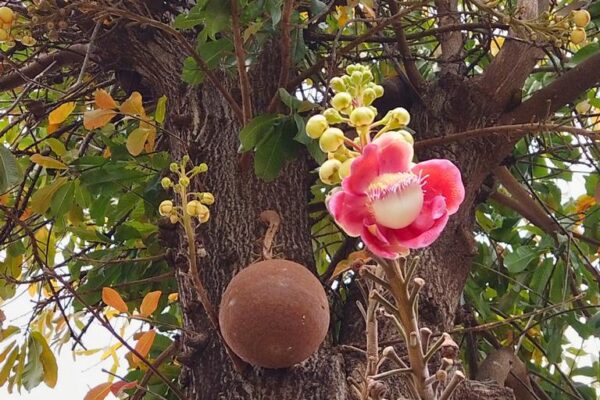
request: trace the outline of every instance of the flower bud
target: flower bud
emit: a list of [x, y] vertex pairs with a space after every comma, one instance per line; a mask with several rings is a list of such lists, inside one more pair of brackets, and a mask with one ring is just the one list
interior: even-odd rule
[[348, 159], [344, 161], [340, 167], [338, 172], [341, 179], [343, 179], [350, 175], [352, 162], [354, 161], [354, 158], [348, 158]]
[[406, 126], [410, 121], [410, 115], [407, 110], [401, 107], [398, 107], [388, 112], [384, 118], [385, 123], [392, 129], [400, 128]]
[[377, 98], [376, 93], [374, 89], [368, 88], [363, 91], [363, 102], [365, 105], [369, 105]]
[[363, 77], [363, 73], [360, 71], [354, 71], [351, 75], [352, 82], [356, 85], [360, 85], [362, 83]]
[[177, 172], [179, 169], [179, 165], [176, 163], [171, 163], [169, 166], [170, 171], [173, 172]]
[[591, 19], [590, 13], [586, 10], [576, 10], [578, 11], [573, 11], [573, 22], [574, 22], [576, 26], [581, 28], [585, 27], [590, 23]]
[[169, 177], [165, 177], [161, 179], [161, 184], [164, 189], [167, 189], [171, 187], [172, 186], [172, 182]]
[[305, 129], [306, 129], [306, 134], [310, 137], [314, 139], [318, 139], [329, 126], [327, 121], [326, 116], [319, 114], [313, 116], [307, 121]]
[[184, 187], [188, 187], [190, 183], [190, 182], [189, 178], [184, 176], [180, 178], [179, 183]]
[[333, 108], [329, 108], [324, 111], [322, 115], [326, 118], [326, 121], [330, 124], [335, 124], [343, 122], [343, 118], [339, 112], [335, 109]]
[[414, 145], [414, 140], [412, 136], [408, 131], [404, 130], [400, 130], [398, 131], [389, 131], [383, 134], [384, 135], [391, 138], [391, 139], [404, 141], [412, 145]]
[[352, 97], [349, 93], [345, 92], [342, 92], [338, 93], [332, 98], [331, 103], [332, 107], [339, 111], [346, 109], [351, 106], [352, 102]]
[[334, 152], [343, 144], [344, 140], [344, 134], [342, 130], [338, 128], [328, 128], [319, 139], [319, 143], [320, 147], [323, 152]]
[[581, 114], [586, 114], [591, 110], [591, 106], [588, 100], [586, 100], [579, 102], [575, 107], [577, 112]]
[[197, 200], [191, 200], [193, 201], [188, 202], [186, 206], [186, 213], [191, 216], [194, 217], [200, 217], [208, 212], [208, 208], [199, 201]]
[[356, 64], [351, 64], [353, 65], [348, 65], [346, 68], [346, 72], [348, 75], [352, 75], [355, 71], [359, 71], [361, 68], [361, 66]]
[[198, 217], [200, 223], [205, 223], [209, 220], [210, 216], [210, 211], [209, 209], [205, 207], [205, 208], [202, 212]]
[[367, 84], [373, 80], [373, 75], [371, 71], [367, 69], [367, 70], [364, 71], [362, 77], [362, 85]]
[[331, 159], [324, 162], [319, 169], [319, 176], [322, 182], [326, 184], [331, 185], [338, 183], [340, 180], [339, 174], [339, 170], [342, 164], [339, 160], [335, 159]]
[[165, 200], [160, 203], [159, 208], [159, 214], [162, 216], [166, 216], [170, 214], [173, 210], [173, 202], [170, 200]]
[[179, 222], [179, 217], [175, 214], [171, 214], [169, 217], [169, 219], [172, 224], [177, 224], [175, 223]]
[[371, 109], [367, 107], [358, 107], [351, 112], [350, 117], [351, 124], [355, 126], [366, 126], [370, 125], [373, 121], [375, 117], [375, 113]]
[[571, 32], [570, 36], [570, 40], [573, 44], [577, 45], [583, 43], [587, 38], [586, 31], [582, 28], [576, 28]]
[[210, 205], [214, 204], [215, 200], [215, 199], [212, 193], [208, 192], [204, 192], [200, 194], [200, 202], [206, 205]]
[[375, 92], [377, 98], [382, 97], [384, 93], [384, 89], [383, 86], [379, 85], [375, 85], [374, 84], [373, 89]]
[[206, 163], [200, 163], [196, 168], [198, 169], [199, 173], [204, 173], [208, 171], [208, 167]]
[[329, 85], [333, 91], [338, 92], [343, 92], [345, 91], [347, 87], [342, 78], [338, 77], [333, 77], [335, 78], [332, 78]]

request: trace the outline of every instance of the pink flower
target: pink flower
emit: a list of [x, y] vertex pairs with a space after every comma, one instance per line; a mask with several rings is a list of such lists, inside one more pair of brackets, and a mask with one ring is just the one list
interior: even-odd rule
[[455, 214], [464, 198], [464, 188], [459, 170], [452, 162], [442, 159], [434, 159], [412, 165], [413, 148], [397, 134], [390, 132], [375, 140], [364, 148], [362, 155], [352, 162], [350, 175], [342, 181], [342, 186], [327, 200], [327, 207], [339, 226], [350, 236], [360, 236], [367, 247], [376, 255], [387, 258], [395, 258], [399, 255], [406, 255], [409, 249], [421, 248], [429, 245], [438, 238], [445, 226], [450, 215]]

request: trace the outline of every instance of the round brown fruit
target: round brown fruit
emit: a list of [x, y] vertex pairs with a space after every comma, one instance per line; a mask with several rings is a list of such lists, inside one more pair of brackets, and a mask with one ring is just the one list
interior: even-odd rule
[[329, 324], [329, 309], [326, 294], [319, 281], [304, 267], [297, 263], [285, 260], [266, 260], [252, 264], [237, 274], [230, 282], [222, 298], [219, 313], [219, 323], [225, 341], [240, 358], [253, 365], [268, 368], [286, 368], [303, 361], [316, 351], [326, 336]]

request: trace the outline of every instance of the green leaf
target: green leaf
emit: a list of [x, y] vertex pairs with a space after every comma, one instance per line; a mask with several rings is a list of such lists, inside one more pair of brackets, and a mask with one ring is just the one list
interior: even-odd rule
[[23, 179], [23, 174], [19, 166], [15, 157], [9, 149], [1, 145], [0, 146], [0, 193], [4, 192], [11, 187], [19, 183]]
[[514, 274], [519, 273], [525, 270], [530, 262], [537, 258], [541, 252], [540, 248], [528, 246], [522, 246], [517, 248], [512, 252], [507, 255], [504, 260], [504, 263], [509, 272]]
[[293, 120], [287, 119], [278, 124], [274, 130], [265, 140], [261, 140], [257, 145], [254, 162], [255, 171], [256, 175], [266, 181], [274, 180], [278, 176], [284, 161], [291, 158], [296, 152], [301, 145], [293, 139], [295, 133]]
[[202, 82], [204, 78], [204, 73], [198, 66], [194, 58], [190, 56], [185, 59], [183, 65], [182, 79], [187, 83], [192, 85], [196, 85]]
[[228, 38], [224, 37], [216, 40], [213, 40], [202, 43], [197, 47], [198, 52], [202, 59], [206, 64], [210, 68], [216, 68], [224, 57], [229, 54], [233, 51], [233, 42]]
[[36, 190], [31, 199], [30, 205], [31, 209], [34, 213], [43, 214], [49, 209], [53, 198], [56, 193], [67, 181], [67, 177], [58, 177], [50, 184], [42, 187]]
[[58, 156], [61, 157], [66, 153], [66, 149], [64, 144], [59, 140], [55, 138], [49, 138], [45, 140], [45, 144], [49, 146], [52, 151]]
[[574, 55], [570, 61], [570, 64], [578, 64], [597, 53], [600, 49], [600, 43], [596, 42], [592, 42], [582, 48]]
[[202, 15], [203, 9], [206, 3], [206, 0], [199, 0], [194, 7], [191, 8], [187, 13], [179, 14], [175, 19], [173, 23], [173, 27], [180, 29], [189, 29], [203, 23], [205, 17]]
[[264, 114], [258, 116], [245, 125], [240, 132], [241, 151], [249, 151], [256, 147], [259, 143], [261, 141], [268, 137], [275, 127], [275, 123], [280, 116], [273, 114]]
[[42, 347], [31, 335], [28, 340], [28, 348], [27, 361], [23, 373], [23, 385], [25, 389], [29, 391], [43, 381], [44, 377], [44, 372], [42, 363], [40, 359], [40, 356], [42, 352]]
[[73, 202], [74, 198], [75, 182], [68, 182], [68, 183], [59, 188], [56, 192], [52, 199], [50, 207], [52, 216], [56, 217], [64, 215], [70, 208]]
[[155, 114], [155, 121], [160, 124], [163, 124], [165, 120], [166, 112], [167, 97], [164, 95], [158, 99]]

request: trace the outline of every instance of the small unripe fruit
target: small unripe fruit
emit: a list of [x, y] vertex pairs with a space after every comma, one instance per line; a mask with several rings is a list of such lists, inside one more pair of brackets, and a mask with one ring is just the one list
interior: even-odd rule
[[354, 158], [350, 158], [346, 160], [345, 160], [340, 167], [338, 173], [341, 179], [343, 179], [350, 175], [352, 162], [354, 161]]
[[203, 173], [208, 171], [208, 167], [206, 163], [201, 163], [195, 168], [198, 168], [199, 173]]
[[170, 171], [173, 172], [177, 172], [179, 169], [179, 165], [176, 163], [171, 163], [169, 166]]
[[329, 126], [326, 117], [320, 114], [318, 114], [313, 116], [307, 121], [306, 126], [306, 132], [309, 137], [316, 139], [320, 137], [323, 133]]
[[337, 92], [341, 92], [345, 91], [347, 87], [342, 78], [338, 77], [335, 77], [331, 79], [330, 84], [331, 89], [337, 93]]
[[352, 102], [352, 97], [349, 93], [345, 92], [342, 92], [338, 93], [332, 98], [331, 103], [332, 107], [339, 111], [346, 109], [351, 106]]
[[570, 41], [574, 44], [576, 45], [581, 43], [585, 41], [587, 37], [586, 32], [584, 29], [580, 28], [576, 28], [571, 32], [570, 37]]
[[319, 140], [320, 149], [324, 152], [333, 152], [337, 150], [344, 142], [344, 134], [342, 130], [338, 128], [329, 128], [325, 130]]
[[573, 21], [575, 25], [582, 28], [587, 26], [590, 23], [591, 19], [590, 13], [586, 10], [578, 10], [573, 12]]
[[172, 182], [170, 178], [166, 177], [163, 177], [161, 181], [161, 186], [165, 189], [167, 189], [171, 187], [172, 186]]
[[170, 214], [173, 210], [173, 202], [170, 200], [165, 200], [160, 203], [159, 208], [159, 214], [163, 216], [166, 216]]
[[212, 193], [208, 192], [204, 192], [200, 194], [200, 202], [206, 205], [210, 205], [214, 204], [215, 200], [215, 199]]
[[13, 10], [8, 7], [3, 6], [5, 7], [0, 7], [0, 20], [3, 22], [7, 23], [11, 23], [12, 22], [14, 18], [14, 14]]
[[179, 183], [184, 187], [188, 187], [190, 183], [190, 182], [189, 178], [184, 176], [180, 178]]
[[310, 271], [301, 265], [287, 260], [274, 259], [257, 262], [240, 271], [230, 282], [222, 298], [219, 310], [219, 324], [225, 341], [236, 355], [252, 365], [268, 368], [286, 368], [303, 361], [317, 350], [325, 337], [329, 326], [329, 308], [326, 294], [322, 286]]
[[373, 121], [376, 115], [370, 108], [366, 107], [358, 107], [352, 111], [350, 115], [350, 119], [351, 123], [355, 126], [366, 126], [370, 125]]
[[330, 124], [335, 124], [343, 122], [343, 118], [339, 112], [336, 109], [332, 108], [327, 108], [322, 114], [326, 119], [326, 121]]
[[322, 182], [326, 184], [331, 185], [338, 183], [340, 180], [339, 171], [342, 165], [340, 161], [336, 159], [329, 159], [323, 163], [319, 169], [319, 176]]

